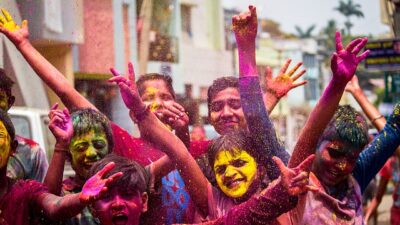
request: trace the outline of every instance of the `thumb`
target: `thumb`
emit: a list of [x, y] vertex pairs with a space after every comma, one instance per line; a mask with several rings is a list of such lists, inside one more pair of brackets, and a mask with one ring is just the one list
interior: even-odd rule
[[267, 66], [266, 70], [265, 75], [266, 80], [268, 80], [272, 79], [272, 70], [270, 66]]
[[309, 171], [312, 164], [314, 160], [315, 156], [315, 154], [313, 154], [309, 156], [301, 163], [300, 164], [298, 167], [299, 170], [302, 171], [306, 170]]
[[273, 156], [272, 159], [275, 163], [281, 172], [282, 173], [284, 173], [286, 170], [287, 169], [285, 165], [279, 157]]
[[133, 62], [129, 62], [128, 64], [129, 80], [132, 80], [130, 81], [135, 82], [135, 76], [134, 67], [132, 63]]

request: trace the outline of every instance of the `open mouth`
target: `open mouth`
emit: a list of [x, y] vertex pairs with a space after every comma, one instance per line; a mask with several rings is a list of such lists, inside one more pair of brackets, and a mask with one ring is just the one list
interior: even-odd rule
[[230, 180], [225, 182], [225, 186], [231, 189], [235, 188], [236, 187], [242, 182], [246, 181], [246, 179], [244, 178], [240, 178], [238, 179]]
[[112, 220], [113, 224], [118, 225], [126, 225], [128, 221], [128, 216], [126, 214], [122, 213], [117, 213], [119, 214], [115, 214], [112, 216]]

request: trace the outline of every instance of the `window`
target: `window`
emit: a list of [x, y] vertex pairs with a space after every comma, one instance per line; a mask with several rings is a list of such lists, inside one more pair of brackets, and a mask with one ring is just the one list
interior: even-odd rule
[[305, 88], [305, 99], [308, 100], [317, 100], [317, 97], [318, 83], [317, 79], [313, 78], [307, 78], [308, 82], [308, 84], [304, 86]]
[[10, 115], [12, 122], [15, 128], [15, 132], [16, 134], [25, 138], [32, 139], [31, 127], [29, 119], [25, 116]]
[[304, 53], [303, 56], [303, 65], [307, 68], [316, 67], [316, 56], [313, 54]]
[[182, 33], [183, 38], [192, 38], [193, 32], [192, 34], [192, 30], [191, 21], [192, 23], [191, 14], [191, 6], [182, 4], [181, 7], [181, 27]]

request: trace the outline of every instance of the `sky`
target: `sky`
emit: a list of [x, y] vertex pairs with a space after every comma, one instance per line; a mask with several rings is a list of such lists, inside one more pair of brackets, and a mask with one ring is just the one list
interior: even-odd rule
[[[249, 4], [256, 5], [258, 16], [263, 18], [272, 19], [279, 23], [282, 31], [296, 34], [295, 26], [298, 26], [305, 30], [309, 27], [314, 24], [316, 25], [313, 34], [317, 34], [321, 29], [326, 25], [329, 19], [335, 19], [338, 23], [340, 28], [344, 26], [345, 17], [337, 11], [332, 9], [339, 5], [339, 0], [249, 0], [245, 1], [241, 0], [222, 0], [224, 8], [234, 8], [244, 12]], [[351, 30], [353, 35], [377, 35], [389, 32], [390, 28], [386, 25], [382, 24], [380, 20], [380, 11], [379, 0], [353, 0], [353, 2], [361, 5], [361, 9], [364, 14], [364, 18], [351, 17], [351, 21], [354, 25]]]

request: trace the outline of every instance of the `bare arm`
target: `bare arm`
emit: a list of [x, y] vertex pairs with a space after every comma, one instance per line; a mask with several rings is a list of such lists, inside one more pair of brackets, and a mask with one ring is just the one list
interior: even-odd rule
[[372, 216], [379, 206], [385, 193], [387, 185], [389, 181], [389, 180], [383, 177], [382, 176], [379, 182], [378, 189], [374, 197], [369, 205], [365, 214], [365, 224], [367, 224], [370, 217]]
[[3, 9], [3, 14], [8, 18], [7, 21], [0, 23], [0, 32], [7, 36], [9, 40], [13, 42], [13, 43], [40, 78], [50, 87], [68, 108], [89, 108], [96, 109], [94, 105], [93, 105], [78, 92], [74, 88], [63, 75], [36, 50], [30, 43], [28, 38], [29, 34], [27, 21], [25, 19], [22, 23], [21, 28], [18, 27], [6, 11]]
[[207, 191], [209, 183], [194, 159], [190, 154], [182, 141], [170, 131], [161, 122], [154, 114], [149, 112], [149, 109], [145, 106], [140, 97], [137, 90], [136, 84], [134, 83], [135, 77], [132, 64], [130, 62], [129, 67], [129, 80], [121, 76], [114, 70], [112, 70], [115, 77], [109, 80], [117, 83], [120, 88], [121, 94], [125, 104], [130, 111], [130, 115], [133, 120], [137, 122], [142, 133], [146, 134], [150, 141], [155, 144], [166, 153], [178, 169], [186, 185], [192, 199], [199, 209], [206, 215], [208, 214], [208, 210]]
[[367, 38], [361, 38], [354, 40], [344, 49], [341, 42], [340, 32], [336, 32], [336, 51], [333, 55], [331, 61], [331, 67], [333, 75], [332, 79], [324, 91], [320, 99], [308, 118], [306, 123], [300, 134], [298, 141], [295, 146], [292, 156], [289, 162], [289, 167], [295, 167], [307, 157], [315, 152], [318, 141], [327, 125], [333, 116], [335, 112], [346, 85], [353, 76], [358, 65], [368, 54], [370, 52], [367, 51], [358, 56], [357, 55], [367, 42]]

